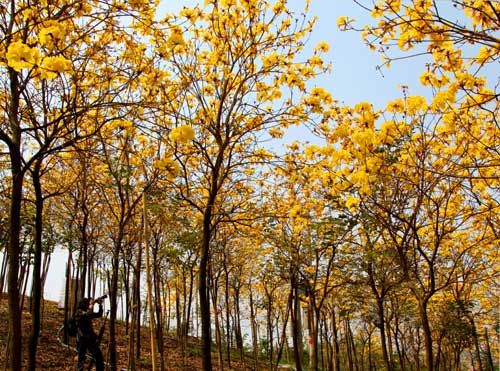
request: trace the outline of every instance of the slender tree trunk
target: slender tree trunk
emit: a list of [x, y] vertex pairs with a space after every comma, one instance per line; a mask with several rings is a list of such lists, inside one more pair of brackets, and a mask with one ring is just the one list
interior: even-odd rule
[[421, 301], [419, 304], [419, 310], [422, 323], [422, 327], [424, 335], [425, 350], [426, 356], [426, 361], [427, 371], [434, 371], [434, 365], [432, 343], [432, 336], [428, 317], [427, 310], [427, 302]]
[[117, 307], [118, 286], [119, 268], [119, 259], [122, 241], [122, 232], [120, 229], [119, 235], [115, 243], [112, 260], [112, 272], [110, 286], [110, 309], [109, 332], [110, 333], [109, 340], [109, 355], [110, 371], [117, 371], [116, 341], [116, 329]]
[[250, 313], [251, 331], [252, 339], [252, 343], [254, 363], [254, 370], [257, 370], [258, 362], [258, 347], [256, 316], [255, 308], [253, 298], [251, 283], [251, 281], [249, 281], [249, 295]]
[[368, 337], [368, 370], [371, 371], [372, 371], [373, 367], [372, 350], [371, 342], [372, 332], [369, 332]]
[[31, 260], [29, 256], [27, 262], [23, 268], [23, 273], [22, 278], [20, 281], [22, 289], [22, 293], [20, 306], [21, 310], [24, 310], [24, 303], [26, 295], [28, 280], [29, 282], [29, 275], [31, 271]]
[[36, 358], [41, 319], [40, 316], [40, 310], [42, 295], [41, 275], [42, 255], [42, 239], [43, 217], [43, 198], [40, 180], [40, 175], [41, 161], [37, 161], [32, 172], [33, 182], [35, 193], [35, 203], [36, 207], [35, 224], [35, 245], [32, 281], [32, 319], [31, 333], [29, 343], [29, 347], [28, 370], [33, 371], [36, 369]]
[[152, 367], [153, 371], [157, 371], [157, 357], [156, 350], [155, 327], [155, 316], [154, 314], [152, 284], [150, 256], [150, 245], [149, 224], [147, 210], [147, 197], [145, 191], [143, 194], [143, 210], [144, 232], [144, 245], [146, 257], [146, 270], [147, 278], [146, 276], [147, 290], [147, 297], [149, 312], [149, 321], [150, 339], [151, 355]]
[[332, 328], [333, 346], [333, 361], [334, 371], [340, 371], [340, 348], [339, 344], [338, 331], [336, 318], [335, 305], [332, 305], [331, 310], [331, 324]]
[[188, 293], [188, 297], [186, 315], [186, 320], [185, 322], [183, 332], [184, 330], [184, 337], [183, 341], [185, 342], [185, 347], [187, 347], [188, 339], [190, 328], [191, 316], [193, 297], [194, 274], [193, 269], [192, 268], [189, 272], [190, 277]]
[[301, 312], [299, 296], [297, 278], [295, 272], [291, 276], [291, 289], [294, 296], [292, 314], [292, 335], [294, 352], [295, 366], [297, 371], [302, 371], [302, 335]]
[[175, 298], [176, 320], [176, 332], [178, 340], [183, 342], [183, 329], [184, 325], [183, 322], [184, 314], [183, 312], [181, 316], [181, 307], [180, 286], [180, 282], [178, 282], [182, 279], [180, 278], [179, 274], [176, 274], [175, 287]]
[[[141, 351], [141, 311], [141, 278], [142, 258], [142, 254], [139, 250], [137, 257], [136, 266], [134, 270], [134, 291], [133, 295], [134, 307], [135, 314], [133, 316], [132, 321], [135, 322], [135, 330], [136, 332], [135, 337], [136, 341], [135, 348], [135, 354], [132, 358], [134, 363], [134, 368], [136, 365], [136, 363], [140, 361]], [[142, 241], [139, 243], [142, 244]]]
[[243, 340], [241, 326], [240, 302], [240, 286], [234, 288], [234, 300], [235, 322], [235, 329], [234, 327], [236, 344], [240, 356], [240, 360], [243, 361]]
[[488, 333], [488, 332], [485, 328], [485, 334], [486, 348], [486, 352], [488, 364], [488, 369], [492, 371], [496, 369], [495, 368], [492, 355]]
[[473, 316], [469, 316], [471, 317], [469, 319], [472, 327], [473, 333], [474, 345], [475, 355], [477, 359], [479, 371], [483, 371], [483, 367], [481, 357], [480, 347], [479, 343], [479, 339], [476, 326], [475, 327], [475, 322]]
[[19, 261], [21, 252], [20, 239], [20, 228], [21, 230], [20, 220], [23, 178], [20, 172], [20, 158], [11, 154], [11, 157], [15, 157], [12, 162], [19, 163], [15, 165], [16, 170], [13, 169], [13, 185], [11, 193], [10, 222], [10, 238], [7, 251], [8, 255], [8, 293], [9, 321], [9, 341], [8, 345], [9, 365], [9, 370], [14, 371], [21, 370], [22, 351], [21, 342], [21, 337], [15, 335], [21, 333], [21, 319], [20, 296], [18, 283]]
[[272, 300], [271, 295], [268, 295], [267, 314], [266, 316], [267, 320], [268, 348], [268, 352], [269, 366], [270, 370], [273, 370], [273, 355], [274, 357], [273, 350], [274, 341], [273, 334], [272, 313]]
[[164, 356], [163, 331], [162, 305], [161, 302], [161, 279], [159, 273], [159, 264], [158, 253], [159, 247], [157, 242], [153, 251], [153, 271], [154, 277], [153, 282], [154, 286], [155, 298], [156, 324], [157, 322], [156, 331], [157, 347], [159, 355], [159, 366], [161, 371], [164, 371], [165, 367]]
[[[71, 275], [71, 257], [72, 255], [71, 250], [68, 253], [68, 257], [66, 265], [65, 287], [64, 308], [64, 323], [67, 323], [69, 316], [70, 295]], [[64, 334], [64, 343], [68, 345], [68, 334], [66, 329], [65, 327]]]
[[136, 298], [135, 296], [136, 308], [136, 316], [134, 320], [136, 321], [136, 333], [135, 337], [136, 339], [135, 351], [136, 353], [134, 358], [140, 365], [141, 355], [141, 343], [142, 345], [141, 336], [141, 315], [142, 311], [141, 298], [141, 267], [141, 262], [142, 260], [140, 252], [138, 255], [138, 263], [137, 265], [138, 269], [136, 272], [137, 276], [136, 277], [136, 288], [135, 292]]
[[[135, 303], [132, 303], [131, 310], [130, 308], [131, 314], [131, 318], [132, 318], [129, 330], [128, 349], [128, 369], [132, 371], [136, 371], [136, 366], [134, 346], [135, 340], [135, 328], [136, 322], [135, 324], [136, 308]], [[135, 287], [135, 281], [134, 283], [134, 289]], [[135, 294], [134, 297], [135, 299]]]
[[351, 333], [349, 325], [349, 320], [347, 316], [344, 321], [344, 329], [346, 341], [346, 347], [348, 360], [349, 370], [352, 371], [354, 370], [354, 364], [353, 351], [351, 345], [353, 344], [351, 341]]
[[20, 97], [19, 90], [18, 73], [9, 67], [10, 89], [9, 124], [12, 135], [11, 141], [8, 143], [12, 178], [11, 183], [11, 191], [9, 217], [9, 239], [7, 247], [8, 263], [8, 291], [9, 325], [8, 360], [9, 370], [14, 371], [21, 370], [22, 358], [22, 345], [20, 336], [22, 327], [20, 301], [18, 283], [19, 261], [22, 250], [20, 243], [21, 219], [21, 210], [23, 191], [24, 173], [22, 169], [21, 146], [21, 130], [19, 122], [19, 107]]
[[400, 346], [399, 335], [400, 334], [399, 327], [399, 319], [396, 315], [395, 321], [394, 338], [399, 361], [399, 368], [402, 370], [406, 369], [405, 368], [404, 356], [403, 351]]
[[224, 250], [224, 260], [223, 267], [224, 265], [225, 291], [225, 299], [226, 321], [226, 343], [227, 361], [228, 369], [231, 369], [231, 344], [232, 346], [231, 337], [232, 333], [230, 323], [230, 309], [229, 300], [230, 296], [229, 289], [229, 274], [227, 264], [227, 260], [226, 253]]
[[278, 365], [281, 360], [284, 346], [287, 341], [286, 332], [288, 325], [288, 321], [292, 310], [293, 300], [293, 292], [290, 290], [289, 296], [287, 302], [286, 308], [283, 313], [283, 323], [282, 327], [281, 336], [280, 338], [278, 333], [278, 337], [279, 345], [278, 347], [276, 361], [276, 365]]
[[218, 357], [219, 369], [222, 371], [224, 370], [223, 356], [222, 351], [222, 346], [221, 333], [219, 317], [219, 312], [217, 307], [218, 305], [218, 288], [217, 290], [218, 283], [216, 277], [211, 280], [212, 297], [212, 301], [214, 316], [214, 320], [215, 334], [217, 351]]
[[391, 318], [390, 318], [385, 321], [387, 347], [389, 359], [390, 370], [394, 369], [394, 365], [393, 348], [391, 330], [390, 324]]
[[[6, 250], [4, 251], [3, 252], [3, 256], [1, 269], [0, 276], [0, 294], [4, 292], [4, 288], [6, 275], [8, 262], [8, 255]], [[1, 297], [0, 295], [0, 299], [1, 301]]]
[[210, 254], [210, 242], [212, 234], [211, 228], [212, 212], [213, 202], [215, 198], [214, 196], [205, 209], [203, 220], [203, 229], [200, 260], [199, 279], [199, 300], [201, 315], [202, 339], [202, 362], [204, 371], [212, 371], [211, 345], [210, 302], [209, 293], [207, 285], [207, 277], [208, 265]]
[[376, 299], [377, 305], [377, 312], [379, 324], [378, 322], [377, 326], [379, 329], [380, 335], [380, 339], [385, 366], [388, 371], [392, 370], [392, 365], [391, 365], [387, 348], [385, 321], [384, 307], [383, 298], [379, 297]]

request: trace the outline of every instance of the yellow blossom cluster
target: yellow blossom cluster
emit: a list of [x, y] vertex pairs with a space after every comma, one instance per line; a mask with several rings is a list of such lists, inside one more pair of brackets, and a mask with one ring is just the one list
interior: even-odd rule
[[157, 169], [165, 172], [167, 176], [169, 179], [173, 179], [178, 176], [180, 168], [178, 163], [173, 159], [170, 157], [164, 157], [160, 159], [155, 161], [154, 160], [153, 166]]
[[29, 46], [20, 41], [16, 41], [11, 43], [8, 47], [6, 57], [8, 66], [12, 67], [15, 71], [19, 72], [23, 69], [28, 68], [32, 68], [40, 63], [41, 56], [38, 48]]
[[192, 127], [187, 125], [183, 125], [183, 126], [176, 127], [172, 129], [169, 135], [170, 140], [171, 140], [175, 143], [184, 144], [189, 142], [194, 139], [195, 133]]
[[37, 68], [40, 78], [48, 80], [56, 78], [59, 73], [66, 73], [72, 71], [72, 64], [68, 59], [61, 55], [41, 57], [40, 50], [36, 47], [31, 47], [19, 41], [14, 41], [9, 46], [6, 55], [8, 66], [12, 67], [15, 71], [20, 72], [24, 69], [30, 69]]
[[59, 41], [60, 41], [64, 38], [65, 30], [63, 23], [54, 21], [49, 19], [43, 26], [43, 27], [38, 34], [38, 38], [41, 45], [47, 47], [51, 48], [57, 45]]
[[167, 46], [174, 51], [177, 52], [183, 51], [185, 49], [186, 45], [185, 41], [183, 37], [183, 31], [181, 27], [176, 25], [174, 26], [173, 26], [171, 30], [170, 35], [167, 41]]
[[50, 56], [43, 59], [41, 64], [39, 68], [41, 78], [49, 80], [53, 79], [57, 77], [58, 73], [63, 73], [72, 71], [72, 65], [70, 61], [61, 55], [55, 56]]

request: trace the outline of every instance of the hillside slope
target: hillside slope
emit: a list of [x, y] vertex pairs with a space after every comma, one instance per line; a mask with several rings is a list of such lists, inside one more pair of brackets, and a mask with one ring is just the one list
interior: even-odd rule
[[[56, 302], [45, 301], [44, 306], [41, 336], [40, 336], [37, 359], [37, 370], [75, 370], [76, 362], [76, 352], [72, 349], [68, 349], [60, 343], [58, 335], [63, 319], [64, 312], [57, 308]], [[192, 339], [189, 347], [191, 355], [186, 358], [186, 363], [183, 367], [180, 347], [175, 338], [166, 335], [165, 340], [165, 370], [202, 370], [198, 339]], [[5, 351], [8, 334], [8, 312], [6, 295], [2, 295], [0, 302], [0, 368], [4, 365]], [[127, 339], [124, 326], [119, 323], [117, 327], [117, 346], [119, 366], [126, 370], [127, 362]], [[29, 307], [29, 298], [26, 298], [23, 314], [23, 362], [26, 367], [28, 343], [31, 326]], [[142, 356], [140, 370], [151, 370], [150, 360], [148, 329], [144, 327], [141, 338]], [[232, 362], [232, 370], [239, 371], [251, 369], [244, 364], [237, 362]], [[106, 331], [101, 348], [106, 359], [107, 349], [108, 333]], [[96, 332], [102, 324], [96, 319], [94, 326]], [[218, 369], [215, 354], [213, 355], [214, 370]], [[70, 345], [74, 348], [74, 339], [70, 340]]]

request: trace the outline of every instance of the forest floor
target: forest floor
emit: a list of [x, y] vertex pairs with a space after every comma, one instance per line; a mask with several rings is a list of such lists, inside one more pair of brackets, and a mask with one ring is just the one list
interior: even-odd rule
[[[57, 303], [45, 300], [42, 319], [42, 326], [37, 355], [37, 370], [75, 370], [76, 362], [76, 351], [65, 347], [59, 340], [59, 330], [63, 322], [64, 314], [63, 310], [57, 308]], [[166, 335], [164, 339], [164, 349], [165, 369], [169, 371], [186, 370], [202, 370], [201, 343], [195, 337], [189, 340], [187, 357], [183, 360], [180, 346], [175, 337]], [[4, 293], [0, 298], [0, 368], [4, 369], [5, 359], [5, 351], [8, 334], [8, 307], [7, 298]], [[25, 298], [22, 324], [23, 358], [23, 369], [27, 369], [28, 347], [29, 337], [31, 330], [31, 316], [29, 312], [29, 298]], [[122, 369], [126, 370], [128, 358], [128, 337], [125, 333], [125, 327], [120, 321], [117, 325], [117, 358]], [[137, 369], [148, 370], [152, 369], [149, 349], [149, 333], [147, 328], [143, 328], [141, 339], [141, 364]], [[232, 361], [230, 370], [239, 371], [250, 370], [250, 360], [248, 363]], [[106, 359], [108, 346], [108, 329], [106, 329], [101, 346], [101, 349]], [[220, 370], [217, 366], [217, 356], [213, 352], [212, 359], [215, 370]], [[100, 320], [95, 320], [94, 328], [97, 333], [101, 325]], [[74, 348], [75, 338], [70, 338], [70, 347]], [[228, 370], [227, 363], [223, 369]]]

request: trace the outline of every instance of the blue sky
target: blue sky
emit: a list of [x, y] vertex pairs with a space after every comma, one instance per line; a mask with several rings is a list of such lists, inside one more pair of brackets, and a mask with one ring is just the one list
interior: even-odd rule
[[321, 0], [311, 1], [311, 13], [319, 18], [310, 42], [315, 43], [322, 40], [328, 41], [331, 47], [329, 56], [334, 65], [331, 75], [321, 79], [321, 84], [326, 88], [341, 102], [351, 105], [361, 101], [370, 101], [377, 107], [383, 107], [388, 100], [401, 95], [401, 85], [418, 86], [418, 76], [415, 69], [417, 64], [413, 61], [393, 64], [390, 69], [384, 68], [380, 71], [375, 70], [377, 66], [381, 64], [381, 58], [379, 54], [370, 50], [363, 42], [360, 33], [353, 31], [341, 31], [337, 29], [337, 19], [341, 16], [348, 16], [355, 19], [360, 27], [368, 22], [372, 21], [371, 17], [351, 0], [339, 0], [333, 1]]

